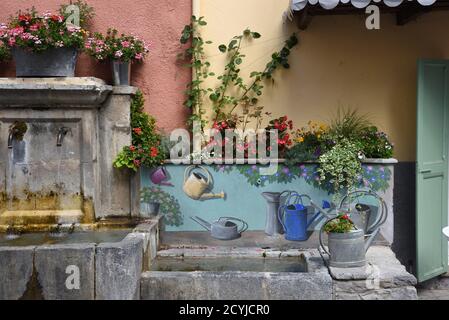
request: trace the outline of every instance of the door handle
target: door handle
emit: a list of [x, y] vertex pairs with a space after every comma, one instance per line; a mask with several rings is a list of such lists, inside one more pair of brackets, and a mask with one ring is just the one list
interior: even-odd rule
[[420, 173], [422, 174], [429, 173], [433, 172], [429, 169], [425, 169], [427, 170], [421, 170]]

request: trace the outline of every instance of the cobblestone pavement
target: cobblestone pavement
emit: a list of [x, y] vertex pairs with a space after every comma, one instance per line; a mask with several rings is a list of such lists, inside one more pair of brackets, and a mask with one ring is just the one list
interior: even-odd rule
[[417, 287], [418, 296], [419, 300], [449, 300], [449, 273], [448, 273], [441, 276], [427, 281], [419, 284]]
[[449, 289], [419, 289], [418, 287], [418, 296], [419, 300], [449, 300]]

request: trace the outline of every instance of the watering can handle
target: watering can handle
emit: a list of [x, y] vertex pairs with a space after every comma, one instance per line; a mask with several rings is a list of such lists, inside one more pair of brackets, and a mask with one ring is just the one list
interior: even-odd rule
[[194, 167], [192, 164], [191, 166], [189, 166], [185, 169], [184, 176], [184, 184], [187, 180], [188, 176], [189, 175], [191, 171]]
[[294, 198], [295, 199], [293, 203], [294, 204], [301, 203], [299, 204], [304, 205], [303, 202], [303, 198], [305, 195], [297, 193], [296, 191], [292, 191], [288, 199], [287, 200], [286, 204], [293, 204], [289, 201]]
[[330, 253], [325, 247], [323, 243], [322, 235], [325, 227], [330, 221], [334, 219], [335, 218], [330, 218], [323, 224], [319, 232], [319, 245], [320, 249], [322, 249], [329, 257], [331, 256]]
[[278, 208], [278, 220], [283, 228], [284, 231], [286, 231], [286, 228], [283, 221], [284, 219], [285, 209], [286, 205], [283, 205]]
[[197, 169], [201, 169], [206, 175], [207, 181], [205, 181], [209, 184], [211, 180], [211, 176], [208, 170], [201, 166], [198, 166], [192, 165], [188, 167], [187, 167], [184, 174], [184, 182], [186, 182], [188, 177], [193, 170], [199, 168]]
[[237, 221], [241, 223], [242, 223], [241, 229], [237, 232], [241, 233], [247, 230], [248, 228], [248, 223], [245, 221], [241, 219], [234, 217], [220, 217], [219, 220], [225, 219], [228, 220], [232, 220]]

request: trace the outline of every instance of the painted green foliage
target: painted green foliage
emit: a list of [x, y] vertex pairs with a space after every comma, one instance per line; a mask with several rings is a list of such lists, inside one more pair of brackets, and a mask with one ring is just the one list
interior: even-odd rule
[[[241, 174], [245, 176], [250, 185], [258, 187], [262, 187], [272, 183], [287, 184], [298, 178], [303, 178], [309, 184], [318, 189], [324, 190], [331, 194], [333, 193], [333, 186], [328, 182], [322, 182], [321, 185], [319, 181], [318, 164], [299, 164], [292, 166], [288, 166], [280, 164], [276, 174], [263, 176], [259, 174], [259, 165], [240, 165], [236, 166], [230, 165], [217, 165], [213, 167], [216, 172], [231, 173], [235, 168]], [[362, 164], [362, 172], [359, 177], [357, 187], [363, 187], [370, 188], [374, 191], [385, 191], [389, 186], [389, 181], [391, 177], [391, 170], [385, 166], [374, 166], [367, 164]]]
[[144, 203], [160, 203], [160, 211], [164, 216], [164, 221], [166, 225], [173, 226], [179, 226], [183, 224], [183, 218], [178, 200], [175, 197], [164, 191], [159, 187], [146, 187], [141, 190], [141, 201]]

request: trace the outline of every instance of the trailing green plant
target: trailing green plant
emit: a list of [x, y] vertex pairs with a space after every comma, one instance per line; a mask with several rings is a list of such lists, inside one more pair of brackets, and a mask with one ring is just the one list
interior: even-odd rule
[[204, 108], [204, 97], [213, 90], [210, 88], [204, 89], [202, 85], [207, 77], [216, 75], [212, 72], [209, 72], [210, 62], [206, 59], [204, 49], [205, 44], [212, 44], [212, 42], [203, 40], [200, 34], [199, 29], [207, 24], [203, 17], [196, 18], [194, 15], [191, 19], [191, 24], [185, 26], [182, 32], [180, 40], [180, 44], [187, 44], [190, 40], [190, 46], [182, 53], [178, 55], [178, 58], [188, 62], [185, 65], [193, 70], [194, 75], [192, 81], [188, 84], [185, 92], [186, 96], [184, 103], [185, 106], [191, 109], [191, 114], [186, 123], [190, 126], [196, 121], [200, 122], [202, 128], [206, 125], [206, 121], [203, 117], [206, 112]]
[[347, 233], [354, 229], [354, 224], [347, 214], [345, 213], [341, 213], [335, 218], [327, 223], [324, 228], [324, 231], [328, 233]]
[[0, 30], [0, 41], [2, 41], [11, 48], [18, 47], [36, 52], [40, 52], [55, 48], [75, 48], [80, 49], [84, 47], [84, 41], [88, 32], [84, 29], [90, 18], [94, 16], [93, 8], [89, 6], [83, 1], [78, 1], [73, 4], [80, 6], [80, 25], [78, 26], [68, 23], [71, 18], [72, 12], [66, 12], [67, 5], [62, 5], [58, 13], [53, 13], [48, 11], [40, 14], [33, 8], [18, 12], [16, 16], [11, 17], [6, 29], [3, 26]]
[[[211, 106], [213, 113], [212, 118], [214, 124], [223, 122], [235, 124], [234, 129], [238, 126], [245, 128], [249, 121], [255, 120], [257, 125], [261, 124], [263, 115], [271, 115], [263, 112], [263, 107], [258, 105], [259, 97], [263, 92], [263, 81], [269, 79], [273, 80], [273, 73], [280, 67], [289, 68], [288, 58], [291, 50], [298, 42], [295, 33], [286, 40], [281, 50], [273, 53], [269, 61], [263, 71], [254, 71], [250, 73], [251, 82], [247, 84], [240, 73], [245, 56], [241, 51], [244, 41], [251, 41], [262, 37], [259, 33], [246, 28], [241, 34], [233, 37], [228, 44], [222, 44], [217, 47], [219, 51], [227, 55], [227, 61], [223, 73], [216, 77], [220, 85], [214, 88], [203, 88], [205, 79], [216, 76], [214, 72], [210, 72], [211, 64], [206, 58], [204, 49], [206, 45], [212, 44], [211, 40], [206, 42], [200, 35], [200, 28], [208, 24], [203, 17], [197, 19], [194, 15], [190, 25], [185, 26], [181, 36], [180, 43], [185, 44], [191, 41], [190, 46], [180, 56], [188, 61], [187, 66], [193, 69], [193, 79], [187, 86], [186, 94], [187, 98], [183, 104], [192, 109], [192, 114], [187, 122], [189, 126], [195, 121], [199, 121], [203, 128], [207, 122], [204, 116], [206, 112], [206, 106]], [[235, 113], [237, 106], [243, 107], [242, 115]]]
[[320, 156], [318, 160], [319, 164], [317, 171], [320, 177], [320, 184], [328, 182], [332, 185], [336, 198], [343, 192], [350, 189], [358, 183], [360, 174], [361, 174], [362, 170], [361, 162], [359, 157], [360, 145], [345, 138], [343, 138], [335, 144], [330, 150]]
[[156, 127], [156, 119], [143, 111], [144, 99], [142, 92], [138, 91], [133, 98], [131, 105], [131, 117], [132, 139], [132, 145], [123, 147], [122, 151], [117, 155], [113, 165], [117, 168], [121, 168], [125, 167], [135, 171], [142, 166], [153, 167], [157, 166], [163, 163], [166, 158], [166, 151], [161, 142], [162, 138]]

